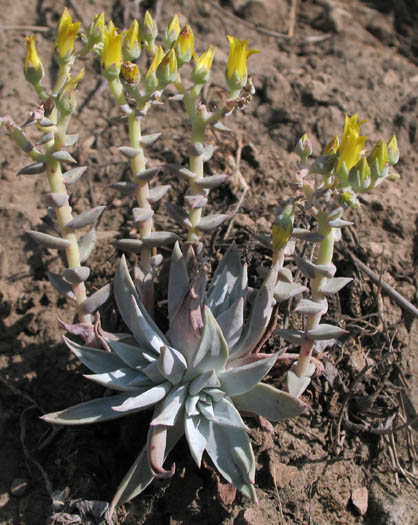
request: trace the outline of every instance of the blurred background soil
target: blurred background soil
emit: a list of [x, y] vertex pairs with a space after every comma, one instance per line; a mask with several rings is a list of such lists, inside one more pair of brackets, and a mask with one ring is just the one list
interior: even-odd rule
[[[317, 155], [335, 134], [342, 134], [346, 114], [368, 119], [362, 129], [372, 143], [396, 133], [401, 153], [398, 183], [384, 184], [361, 200], [362, 208], [349, 216], [355, 226], [346, 230], [336, 252], [337, 275], [354, 277], [354, 282], [332, 303], [328, 317], [350, 330], [350, 336], [326, 357], [326, 374], [314, 380], [305, 396], [310, 408], [301, 418], [269, 427], [249, 420], [258, 466], [256, 478], [259, 506], [231, 493], [207, 465], [198, 471], [183, 441], [172, 453], [178, 471], [171, 480], [155, 482], [144, 494], [119, 509], [113, 522], [129, 524], [313, 524], [417, 524], [418, 507], [417, 423], [412, 423], [418, 403], [417, 323], [362, 272], [349, 255], [354, 254], [411, 302], [417, 305], [418, 253], [417, 165], [418, 79], [418, 1], [280, 0], [141, 1], [118, 0], [26, 1], [0, 0], [0, 116], [9, 113], [20, 125], [39, 102], [23, 76], [24, 36], [34, 30], [49, 78], [57, 72], [49, 61], [56, 23], [65, 4], [75, 20], [87, 24], [101, 11], [120, 28], [129, 26], [132, 19], [150, 9], [162, 31], [176, 11], [193, 28], [198, 54], [211, 43], [218, 48], [206, 100], [213, 107], [225, 96], [223, 74], [227, 58], [227, 34], [249, 39], [249, 46], [263, 51], [248, 61], [256, 90], [251, 106], [228, 119], [229, 133], [212, 132], [207, 140], [217, 148], [207, 172], [241, 172], [249, 187], [225, 240], [227, 224], [211, 239], [211, 254], [219, 255], [234, 238], [253, 272], [270, 254], [256, 242], [256, 233], [268, 234], [277, 203], [291, 193], [288, 182], [297, 165], [293, 147], [304, 132], [308, 133]], [[71, 323], [72, 312], [47, 281], [46, 270], [59, 272], [62, 267], [56, 253], [41, 251], [23, 232], [38, 228], [46, 219], [47, 182], [40, 176], [15, 176], [27, 162], [0, 129], [0, 524], [100, 523], [89, 510], [89, 501], [108, 501], [145, 440], [148, 415], [125, 418], [124, 422], [52, 431], [38, 416], [103, 394], [103, 388], [88, 383], [81, 375], [86, 372], [62, 345], [56, 315]], [[71, 188], [73, 209], [79, 213], [93, 204], [107, 206], [99, 226], [100, 243], [89, 262], [93, 272], [88, 284], [90, 292], [110, 281], [120, 256], [109, 242], [119, 232], [128, 233], [132, 226], [130, 217], [131, 199], [114, 193], [109, 184], [127, 179], [129, 170], [116, 149], [127, 142], [125, 127], [109, 122], [118, 113], [100, 76], [98, 60], [85, 62], [87, 73], [79, 89], [79, 106], [69, 132], [81, 132], [74, 156], [88, 168], [88, 175]], [[186, 162], [189, 127], [180, 104], [170, 101], [150, 112], [144, 131], [164, 133], [149, 151], [151, 162]], [[211, 193], [214, 210], [233, 214], [243, 191], [227, 185]], [[184, 187], [166, 174], [161, 176], [174, 187], [166, 199], [176, 201]], [[280, 386], [284, 369], [275, 368], [268, 380]], [[164, 200], [157, 211], [157, 223], [165, 226]], [[268, 343], [270, 349], [282, 343], [274, 336]]]

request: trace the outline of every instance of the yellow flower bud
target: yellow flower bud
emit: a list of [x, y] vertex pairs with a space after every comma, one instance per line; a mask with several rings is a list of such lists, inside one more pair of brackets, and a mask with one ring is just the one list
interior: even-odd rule
[[248, 57], [261, 51], [255, 49], [250, 51], [248, 48], [248, 40], [243, 40], [241, 41], [235, 37], [229, 35], [227, 36], [230, 46], [226, 72], [226, 81], [231, 91], [239, 90], [245, 86], [247, 82], [247, 61]]
[[158, 80], [156, 76], [156, 72], [159, 65], [163, 59], [165, 54], [163, 48], [160, 46], [158, 46], [154, 55], [151, 63], [145, 75], [144, 86], [148, 92], [154, 91], [158, 86]]
[[343, 138], [338, 152], [337, 175], [344, 162], [347, 172], [360, 160], [360, 156], [365, 144], [367, 137], [363, 136], [360, 136], [360, 127], [367, 121], [365, 120], [358, 122], [358, 115], [356, 114], [351, 117], [346, 116], [344, 132]]
[[104, 37], [105, 21], [105, 16], [103, 11], [100, 15], [96, 14], [94, 20], [89, 29], [89, 35], [91, 39], [95, 43], [101, 42]]
[[37, 83], [43, 78], [44, 74], [44, 69], [41, 61], [38, 55], [36, 45], [36, 38], [33, 34], [25, 38], [26, 44], [26, 53], [24, 67], [24, 71], [26, 79], [32, 84]]
[[273, 252], [275, 253], [284, 248], [288, 242], [293, 230], [293, 222], [291, 216], [286, 213], [281, 213], [274, 223], [272, 227], [272, 234]]
[[163, 58], [160, 63], [157, 69], [156, 74], [159, 81], [162, 86], [164, 86], [171, 82], [174, 82], [177, 78], [178, 73], [176, 53], [172, 48]]
[[192, 30], [189, 25], [186, 25], [181, 31], [176, 41], [175, 46], [176, 55], [179, 67], [180, 67], [185, 63], [189, 63], [194, 53], [194, 36]]
[[123, 79], [127, 81], [130, 84], [137, 84], [140, 80], [141, 77], [139, 68], [136, 64], [128, 61], [127, 61], [122, 64], [121, 68], [121, 72]]
[[335, 135], [325, 148], [323, 154], [324, 155], [332, 155], [336, 154], [339, 148], [340, 144], [339, 138], [338, 135]]
[[101, 57], [102, 70], [107, 74], [115, 77], [119, 75], [120, 70], [123, 59], [122, 52], [122, 44], [124, 33], [119, 34], [112, 21], [109, 21], [107, 28], [105, 28], [104, 37], [104, 45]]
[[167, 29], [166, 30], [165, 35], [163, 40], [165, 48], [170, 48], [177, 39], [180, 33], [180, 28], [179, 19], [177, 14], [175, 14], [172, 19]]
[[388, 153], [388, 158], [390, 166], [394, 166], [399, 160], [399, 151], [397, 143], [397, 140], [395, 135], [393, 135], [391, 139], [387, 145]]
[[148, 10], [147, 10], [145, 14], [144, 20], [142, 26], [142, 36], [143, 40], [147, 43], [151, 43], [155, 40], [158, 35], [158, 28], [156, 24]]
[[195, 66], [192, 74], [192, 78], [195, 84], [204, 84], [209, 80], [211, 68], [216, 50], [215, 50], [211, 44], [206, 51], [199, 57], [195, 56]]
[[59, 60], [66, 62], [70, 61], [72, 59], [74, 52], [74, 43], [79, 31], [80, 26], [80, 22], [74, 23], [72, 22], [72, 18], [69, 14], [67, 8], [65, 8], [58, 23], [57, 32], [57, 37], [55, 41], [54, 46], [56, 52]]
[[299, 140], [296, 145], [295, 151], [298, 156], [300, 157], [303, 162], [305, 162], [308, 157], [312, 154], [313, 150], [312, 142], [311, 141], [307, 135], [308, 134], [304, 134]]
[[125, 35], [123, 41], [123, 57], [125, 61], [133, 61], [138, 59], [140, 55], [141, 49], [141, 45], [139, 25], [137, 21], [138, 20], [134, 20], [131, 25], [129, 29]]

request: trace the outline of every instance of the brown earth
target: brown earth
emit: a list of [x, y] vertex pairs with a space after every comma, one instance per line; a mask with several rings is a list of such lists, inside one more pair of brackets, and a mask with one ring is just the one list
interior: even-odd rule
[[[171, 480], [155, 482], [144, 494], [119, 509], [114, 523], [175, 524], [187, 523], [260, 524], [416, 524], [418, 512], [418, 470], [415, 429], [407, 428], [382, 435], [395, 414], [394, 426], [402, 426], [418, 404], [417, 328], [413, 318], [399, 307], [352, 262], [349, 252], [356, 255], [413, 304], [417, 302], [417, 216], [418, 6], [416, 1], [257, 0], [191, 1], [156, 2], [161, 9], [157, 23], [164, 28], [174, 11], [193, 26], [199, 53], [212, 42], [218, 49], [207, 101], [214, 104], [222, 94], [223, 72], [227, 56], [226, 33], [249, 39], [250, 47], [263, 50], [248, 62], [257, 91], [249, 109], [228, 119], [233, 134], [211, 134], [210, 141], [218, 147], [208, 169], [232, 173], [239, 142], [243, 147], [239, 168], [250, 186], [227, 240], [235, 239], [254, 273], [257, 264], [268, 259], [268, 252], [255, 243], [255, 233], [268, 233], [278, 200], [290, 194], [288, 181], [295, 168], [293, 149], [298, 138], [307, 131], [318, 153], [334, 134], [342, 132], [345, 115], [357, 113], [368, 120], [363, 129], [371, 142], [397, 134], [401, 152], [398, 183], [383, 185], [362, 200], [362, 209], [352, 214], [353, 225], [337, 248], [338, 275], [353, 276], [355, 281], [332, 306], [330, 320], [338, 321], [351, 331], [348, 339], [328, 354], [326, 374], [314, 380], [306, 395], [311, 410], [296, 420], [265, 428], [249, 420], [258, 466], [256, 478], [259, 507], [238, 496], [228, 504], [229, 488], [222, 486], [223, 501], [217, 495], [217, 481], [209, 467], [197, 470], [183, 441], [172, 454], [178, 472]], [[95, 523], [82, 512], [86, 501], [108, 501], [144, 441], [148, 416], [130, 417], [123, 422], [64, 429], [53, 432], [38, 416], [103, 394], [102, 388], [83, 379], [83, 369], [62, 345], [56, 315], [70, 322], [72, 313], [52, 289], [44, 272], [63, 268], [55, 253], [41, 252], [22, 232], [47, 220], [43, 197], [48, 188], [42, 177], [15, 176], [26, 162], [2, 131], [0, 166], [1, 289], [0, 322], [0, 524]], [[126, 129], [108, 122], [117, 113], [106, 87], [97, 80], [98, 63], [86, 62], [87, 74], [79, 93], [80, 105], [71, 129], [81, 133], [75, 156], [89, 167], [88, 176], [74, 187], [72, 201], [78, 213], [94, 203], [108, 206], [99, 225], [101, 242], [91, 259], [90, 291], [110, 281], [120, 255], [109, 242], [116, 232], [129, 232], [130, 198], [115, 195], [109, 184], [126, 176], [127, 169], [116, 148], [126, 142]], [[26, 2], [0, 0], [3, 21], [0, 27], [0, 115], [10, 113], [19, 124], [38, 101], [24, 80], [22, 68], [25, 26], [39, 26], [38, 39], [40, 56], [49, 58], [54, 27], [65, 2], [49, 0]], [[188, 127], [184, 114], [176, 102], [151, 111], [146, 132], [164, 132], [149, 154], [156, 161], [185, 162]], [[89, 23], [100, 10], [120, 27], [128, 25], [139, 3], [142, 16], [146, 7], [155, 14], [155, 2], [123, 2], [116, 0], [74, 0], [67, 4], [74, 18]], [[212, 194], [214, 210], [232, 212], [241, 194], [228, 186]], [[219, 253], [225, 249], [225, 225], [212, 240], [212, 250]], [[269, 379], [277, 385], [284, 370], [276, 368]], [[165, 222], [162, 205], [159, 210], [160, 225]], [[53, 76], [56, 70], [51, 65], [46, 72]], [[273, 336], [269, 347], [280, 344]], [[298, 6], [292, 23], [293, 5]]]

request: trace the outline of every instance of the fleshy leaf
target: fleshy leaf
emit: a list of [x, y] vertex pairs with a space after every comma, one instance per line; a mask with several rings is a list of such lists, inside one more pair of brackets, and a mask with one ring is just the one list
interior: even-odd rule
[[123, 255], [122, 257], [115, 276], [114, 287], [114, 293], [116, 302], [120, 313], [127, 326], [133, 331], [131, 325], [132, 296], [134, 296], [136, 303], [140, 310], [146, 322], [163, 342], [163, 344], [168, 345], [169, 343], [150, 316], [141, 302], [128, 270], [125, 257]]
[[94, 249], [96, 242], [96, 233], [95, 228], [90, 229], [84, 236], [82, 236], [78, 242], [79, 249], [80, 253], [80, 262], [81, 264], [85, 263], [91, 254]]
[[297, 283], [289, 283], [281, 281], [276, 285], [273, 295], [277, 302], [282, 302], [287, 300], [308, 290], [308, 288], [304, 286]]
[[118, 418], [142, 410], [148, 407], [139, 407], [123, 412], [119, 412], [112, 410], [115, 403], [123, 403], [133, 398], [134, 399], [139, 396], [132, 397], [132, 393], [126, 393], [113, 396], [97, 399], [76, 405], [65, 410], [45, 415], [41, 418], [49, 423], [65, 425], [84, 424], [102, 422]]
[[309, 385], [311, 381], [311, 377], [305, 376], [299, 377], [290, 369], [287, 374], [286, 381], [287, 389], [290, 395], [294, 396], [295, 398], [299, 398], [303, 393]]
[[163, 346], [161, 349], [161, 353], [158, 362], [158, 367], [161, 374], [169, 381], [174, 385], [179, 383], [182, 379], [187, 368], [187, 363], [183, 355], [177, 350], [171, 347]]
[[194, 396], [200, 393], [202, 389], [209, 388], [215, 388], [220, 387], [220, 383], [218, 378], [214, 370], [208, 370], [197, 377], [190, 383], [189, 388], [189, 395]]
[[238, 411], [233, 404], [228, 398], [224, 397], [219, 400], [220, 401], [212, 403], [214, 416], [213, 422], [218, 424], [222, 426], [229, 427], [236, 429], [245, 429], [247, 428]]
[[111, 389], [130, 392], [139, 390], [137, 388], [143, 387], [150, 388], [152, 384], [148, 377], [140, 372], [127, 368], [121, 368], [111, 372], [101, 373], [103, 374], [84, 375], [84, 377], [104, 386]]
[[278, 356], [278, 352], [268, 357], [237, 368], [232, 368], [219, 375], [219, 379], [221, 383], [221, 387], [227, 396], [233, 396], [242, 394], [250, 390], [264, 378], [274, 364]]
[[245, 430], [227, 428], [210, 422], [210, 431], [206, 449], [210, 457], [217, 469], [228, 482], [234, 484], [242, 493], [253, 501], [257, 501], [255, 490], [253, 485], [255, 476], [255, 461], [249, 438]]
[[304, 315], [325, 314], [328, 308], [328, 305], [326, 301], [314, 301], [307, 299], [302, 299], [298, 303], [294, 309], [294, 311]]
[[135, 368], [146, 366], [150, 361], [142, 356], [143, 351], [139, 347], [128, 344], [121, 341], [114, 341], [108, 340], [107, 342], [111, 348], [120, 358], [120, 359], [130, 367]]
[[134, 296], [130, 297], [132, 302], [131, 315], [131, 322], [130, 327], [139, 345], [144, 348], [159, 354], [162, 346], [164, 346], [164, 342], [155, 330], [149, 325]]
[[189, 280], [186, 263], [178, 242], [176, 242], [172, 251], [170, 269], [168, 292], [168, 312], [170, 323], [174, 317], [176, 312], [179, 307], [189, 288]]
[[226, 310], [221, 313], [216, 319], [221, 329], [227, 343], [228, 348], [232, 349], [239, 339], [242, 332], [244, 320], [244, 299], [242, 296]]
[[307, 331], [308, 338], [318, 341], [333, 339], [348, 333], [349, 332], [345, 330], [336, 326], [324, 323], [325, 324], [319, 324], [317, 328]]
[[271, 317], [274, 302], [273, 295], [277, 277], [277, 268], [272, 268], [263, 283], [256, 296], [251, 310], [250, 317], [243, 331], [243, 335], [231, 353], [231, 358], [235, 359], [250, 353], [254, 349], [266, 330]]
[[47, 277], [55, 289], [62, 295], [66, 297], [71, 300], [75, 301], [75, 296], [72, 290], [72, 285], [66, 281], [59, 275], [53, 272], [46, 272]]
[[274, 422], [275, 422], [298, 416], [305, 410], [306, 406], [305, 404], [288, 393], [279, 390], [267, 384], [259, 383], [250, 391], [238, 396], [233, 396], [232, 400], [237, 409], [241, 411], [258, 414]]
[[186, 374], [187, 378], [191, 379], [203, 373], [208, 370], [224, 370], [228, 357], [228, 348], [220, 328], [209, 308], [204, 308], [203, 330], [200, 342], [189, 365], [190, 367]]
[[320, 291], [324, 294], [328, 295], [337, 293], [345, 286], [350, 282], [352, 281], [352, 278], [341, 277], [337, 277], [337, 278], [328, 279], [326, 283], [321, 287]]
[[301, 345], [306, 339], [306, 333], [300, 330], [290, 329], [280, 329], [276, 331], [276, 334], [283, 338], [287, 341], [293, 344]]
[[113, 411], [125, 413], [134, 410], [143, 410], [152, 406], [162, 400], [171, 389], [172, 385], [168, 382], [165, 382], [148, 389], [136, 396], [132, 396], [132, 394], [120, 404], [113, 403]]
[[[145, 446], [121, 482], [115, 495], [111, 503], [109, 514], [111, 515], [117, 506], [125, 503], [139, 494], [151, 483], [154, 478], [148, 462], [148, 453], [147, 446]], [[167, 427], [166, 442], [164, 456], [164, 460], [182, 436], [184, 432], [183, 421], [179, 421], [174, 427]]]
[[114, 353], [84, 346], [78, 344], [64, 336], [63, 339], [68, 348], [74, 353], [81, 362], [96, 374], [100, 374], [114, 371], [121, 368], [126, 368], [125, 363], [116, 355]]
[[188, 391], [188, 385], [183, 384], [171, 392], [157, 408], [154, 416], [151, 422], [152, 426], [162, 425], [169, 426], [173, 426], [176, 422], [179, 415], [183, 408]]
[[186, 436], [192, 456], [200, 469], [202, 456], [207, 444], [210, 428], [208, 420], [199, 415], [189, 416], [185, 415], [184, 426]]
[[87, 298], [82, 305], [82, 311], [85, 313], [92, 313], [105, 303], [111, 296], [112, 291], [112, 287], [110, 283], [109, 283], [98, 290]]

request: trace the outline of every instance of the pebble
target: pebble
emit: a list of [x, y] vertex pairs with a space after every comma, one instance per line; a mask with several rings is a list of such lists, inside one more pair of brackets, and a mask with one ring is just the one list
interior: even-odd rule
[[366, 487], [360, 487], [353, 490], [351, 496], [352, 502], [354, 506], [360, 515], [364, 516], [367, 512], [368, 506], [368, 491]]
[[20, 497], [24, 495], [29, 485], [29, 483], [27, 479], [21, 478], [15, 478], [12, 482], [10, 486], [10, 494], [16, 497]]

